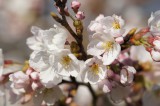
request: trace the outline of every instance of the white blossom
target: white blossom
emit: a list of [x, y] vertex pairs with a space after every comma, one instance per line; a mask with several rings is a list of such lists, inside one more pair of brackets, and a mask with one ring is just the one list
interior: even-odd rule
[[102, 55], [102, 60], [104, 65], [110, 65], [118, 56], [121, 50], [121, 48], [119, 44], [115, 42], [113, 38], [110, 34], [100, 33], [95, 33], [93, 36], [93, 37], [90, 42], [87, 48], [87, 53], [94, 56], [98, 56]]
[[43, 30], [37, 27], [32, 27], [31, 32], [35, 35], [27, 39], [27, 44], [29, 47], [31, 49], [35, 51], [44, 51], [49, 50], [62, 49], [64, 48], [64, 45], [66, 41], [68, 35], [67, 31], [55, 25], [54, 24], [54, 28], [50, 28], [49, 30]]
[[80, 61], [72, 54], [71, 53], [68, 49], [62, 49], [64, 50], [59, 50], [59, 53], [58, 51], [56, 58], [58, 59], [56, 60], [58, 63], [58, 73], [63, 76], [69, 76], [67, 77], [72, 76], [77, 77], [77, 76], [80, 71]]
[[55, 55], [44, 51], [38, 52], [39, 51], [35, 51], [31, 54], [29, 62], [31, 67], [35, 70], [40, 72], [39, 77], [41, 81], [41, 82], [45, 87], [50, 88], [51, 88], [56, 85], [62, 81], [62, 77], [58, 74], [58, 65], [56, 61], [55, 60]]
[[106, 66], [104, 66], [101, 59], [99, 58], [101, 57], [94, 57], [92, 58], [91, 58], [85, 61], [85, 66], [81, 74], [81, 77], [84, 82], [88, 82], [92, 84], [95, 84], [101, 81], [105, 78], [107, 69], [106, 70]]
[[151, 16], [148, 21], [148, 24], [150, 28], [150, 30], [153, 36], [154, 35], [155, 36], [160, 35], [160, 10], [156, 11], [156, 12], [151, 14]]
[[102, 32], [109, 33], [114, 37], [119, 37], [123, 35], [125, 31], [124, 29], [124, 25], [125, 23], [123, 19], [119, 16], [116, 15], [104, 17], [104, 15], [99, 15], [95, 20], [91, 22], [88, 28], [89, 28], [89, 30], [97, 32]]

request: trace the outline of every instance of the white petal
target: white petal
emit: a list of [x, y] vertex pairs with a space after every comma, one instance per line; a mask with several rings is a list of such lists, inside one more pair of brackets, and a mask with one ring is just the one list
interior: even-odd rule
[[160, 61], [160, 52], [153, 50], [152, 49], [151, 53], [153, 60], [158, 61], [156, 62]]
[[49, 54], [47, 52], [39, 51], [35, 51], [31, 53], [33, 54], [30, 55], [29, 63], [32, 68], [37, 71], [44, 71], [44, 68], [45, 70], [48, 66], [49, 68]]
[[113, 46], [112, 50], [106, 51], [103, 55], [103, 56], [102, 60], [104, 65], [110, 65], [118, 56], [121, 50], [121, 48], [119, 44], [115, 43]]
[[56, 72], [57, 68], [56, 70], [54, 67], [50, 67], [44, 71], [40, 72], [40, 79], [43, 85], [47, 88], [51, 88], [56, 85], [62, 81], [62, 77], [57, 74]]
[[91, 55], [98, 56], [102, 54], [105, 50], [105, 49], [98, 47], [97, 47], [99, 42], [101, 41], [94, 39], [96, 40], [92, 40], [88, 45], [87, 49], [87, 53]]
[[90, 68], [87, 72], [87, 73], [86, 77], [89, 83], [94, 84], [98, 83], [100, 80], [100, 79], [99, 75], [95, 74]]

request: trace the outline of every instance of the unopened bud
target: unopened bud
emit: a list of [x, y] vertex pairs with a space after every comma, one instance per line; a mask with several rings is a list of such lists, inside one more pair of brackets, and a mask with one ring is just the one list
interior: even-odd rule
[[78, 11], [76, 15], [76, 18], [79, 20], [83, 20], [85, 17], [84, 12], [80, 11]]
[[79, 8], [80, 8], [81, 4], [80, 2], [76, 1], [72, 1], [71, 6], [74, 12], [77, 13]]
[[34, 71], [32, 68], [28, 68], [26, 71], [26, 74], [29, 75]]
[[82, 26], [82, 22], [79, 20], [75, 20], [73, 24], [76, 28], [77, 27]]
[[149, 27], [147, 28], [140, 29], [142, 30], [139, 32], [144, 33], [150, 32], [150, 28]]
[[53, 12], [51, 12], [50, 15], [58, 22], [62, 21], [61, 20], [60, 16], [59, 18], [58, 15]]
[[138, 28], [134, 28], [132, 29], [131, 29], [125, 37], [124, 40], [124, 42], [127, 42], [135, 33], [137, 29]]
[[122, 44], [124, 43], [124, 41], [123, 37], [117, 37], [115, 40], [117, 43]]
[[64, 9], [65, 15], [68, 16], [69, 16], [68, 8], [67, 5]]
[[33, 80], [38, 80], [39, 78], [39, 73], [37, 72], [32, 72], [30, 75]]
[[73, 53], [77, 53], [81, 50], [80, 49], [77, 43], [73, 41], [72, 43], [71, 41], [71, 46], [70, 46], [72, 54]]
[[36, 83], [34, 81], [31, 85], [32, 89], [35, 90], [40, 86]]

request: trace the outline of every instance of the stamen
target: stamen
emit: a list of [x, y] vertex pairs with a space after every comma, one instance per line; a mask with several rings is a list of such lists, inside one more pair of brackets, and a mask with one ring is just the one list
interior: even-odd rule
[[102, 44], [104, 45], [102, 45], [105, 50], [109, 50], [113, 48], [113, 42], [109, 42], [111, 41], [104, 43]]
[[120, 29], [120, 26], [119, 22], [115, 21], [115, 23], [114, 21], [112, 25], [114, 29]]
[[62, 61], [61, 60], [62, 65], [66, 68], [68, 68], [70, 64], [72, 61], [70, 57], [68, 56], [63, 56]]
[[95, 63], [94, 62], [91, 66], [91, 71], [92, 69], [93, 73], [97, 75], [98, 73], [99, 75], [99, 65]]

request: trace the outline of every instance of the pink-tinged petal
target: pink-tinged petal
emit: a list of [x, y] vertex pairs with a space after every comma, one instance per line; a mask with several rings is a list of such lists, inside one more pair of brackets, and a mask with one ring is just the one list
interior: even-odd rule
[[120, 74], [121, 78], [120, 81], [123, 85], [124, 84], [128, 81], [127, 70], [126, 69], [122, 69]]
[[133, 82], [134, 77], [134, 73], [130, 72], [128, 72], [128, 82], [129, 84]]

